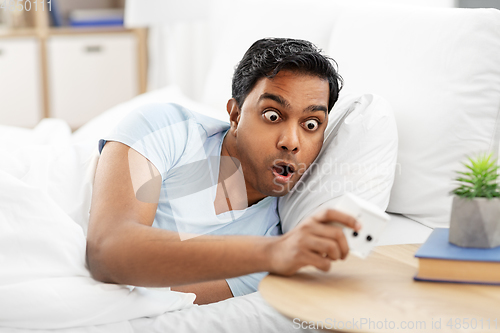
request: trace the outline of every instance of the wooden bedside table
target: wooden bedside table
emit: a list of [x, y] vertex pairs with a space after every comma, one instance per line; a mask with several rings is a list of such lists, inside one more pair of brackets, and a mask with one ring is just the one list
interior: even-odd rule
[[418, 261], [414, 256], [419, 244], [395, 245], [377, 247], [367, 259], [363, 260], [351, 255], [344, 261], [334, 261], [328, 274], [311, 267], [305, 267], [292, 277], [270, 275], [264, 278], [259, 286], [259, 290], [264, 299], [280, 312], [293, 319], [295, 327], [321, 328], [321, 322], [324, 328], [348, 332], [500, 332], [500, 286], [446, 283], [419, 282], [412, 280], [418, 269]]

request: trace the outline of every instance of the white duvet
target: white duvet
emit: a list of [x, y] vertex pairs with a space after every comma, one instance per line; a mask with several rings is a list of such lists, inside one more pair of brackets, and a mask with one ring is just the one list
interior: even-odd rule
[[195, 295], [179, 293], [166, 290], [153, 290], [100, 283], [92, 279], [85, 265], [85, 235], [80, 223], [85, 221], [90, 199], [89, 168], [93, 162], [86, 147], [70, 144], [70, 130], [64, 122], [53, 120], [44, 120], [31, 135], [29, 142], [14, 141], [5, 126], [0, 129], [4, 139], [0, 151], [0, 327], [50, 329], [108, 324], [121, 322], [136, 318], [155, 316], [169, 311], [192, 306]]

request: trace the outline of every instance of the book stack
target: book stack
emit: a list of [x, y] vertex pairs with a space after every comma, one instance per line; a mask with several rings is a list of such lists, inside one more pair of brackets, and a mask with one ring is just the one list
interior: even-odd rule
[[82, 9], [80, 10], [75, 10], [71, 11], [69, 19], [70, 19], [70, 25], [76, 27], [108, 26], [123, 26], [124, 18], [124, 9], [94, 9], [90, 10], [86, 9]]
[[415, 255], [419, 261], [419, 267], [418, 272], [414, 279], [418, 281], [450, 282], [459, 283], [486, 284], [500, 285], [500, 247], [492, 248], [491, 249], [469, 248], [460, 247], [449, 243], [449, 228], [435, 228], [427, 240], [418, 250]]

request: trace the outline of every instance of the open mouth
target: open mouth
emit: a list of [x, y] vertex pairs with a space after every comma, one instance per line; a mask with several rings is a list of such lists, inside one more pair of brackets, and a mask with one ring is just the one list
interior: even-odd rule
[[281, 182], [288, 182], [293, 175], [295, 171], [295, 169], [293, 165], [284, 162], [282, 163], [278, 163], [272, 166], [272, 171], [276, 179]]

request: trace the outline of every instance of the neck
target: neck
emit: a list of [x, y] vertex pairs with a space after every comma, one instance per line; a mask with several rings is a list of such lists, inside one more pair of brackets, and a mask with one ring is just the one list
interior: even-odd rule
[[[226, 160], [231, 160], [236, 159], [242, 163], [238, 156], [236, 146], [235, 138], [229, 132], [225, 137], [223, 141], [222, 146], [221, 156], [231, 157], [231, 159], [223, 159]], [[267, 196], [259, 192], [255, 189], [253, 187], [248, 181], [247, 177], [243, 174], [245, 182], [246, 193], [248, 202], [248, 206], [255, 204], [261, 200]], [[245, 169], [243, 165], [240, 166], [243, 171]]]

